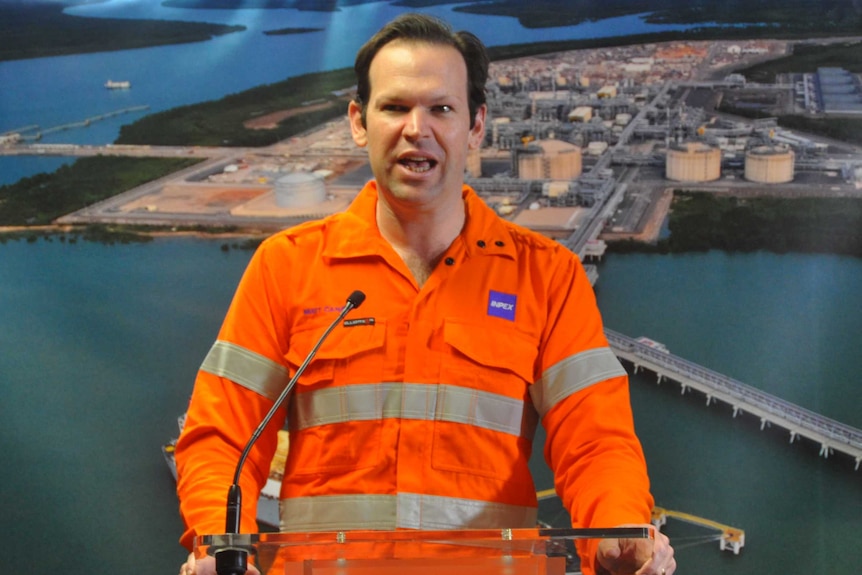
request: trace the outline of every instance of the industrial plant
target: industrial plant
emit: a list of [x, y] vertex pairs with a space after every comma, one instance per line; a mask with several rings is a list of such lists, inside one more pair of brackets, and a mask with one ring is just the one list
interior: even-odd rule
[[[862, 153], [852, 145], [799, 134], [778, 126], [777, 115], [862, 114], [862, 90], [858, 76], [836, 68], [823, 68], [815, 74], [787, 74], [772, 84], [752, 83], [735, 71], [753, 61], [780, 57], [789, 50], [786, 41], [751, 41], [743, 42], [677, 42], [574, 51], [492, 62], [487, 90], [488, 116], [483, 146], [467, 155], [466, 180], [501, 216], [559, 240], [586, 261], [603, 255], [605, 238], [632, 237], [648, 242], [656, 239], [670, 203], [668, 193], [681, 188], [715, 192], [790, 195], [859, 195], [862, 191]], [[204, 224], [278, 228], [343, 210], [371, 175], [365, 151], [354, 144], [345, 118], [266, 148], [228, 151], [162, 185], [136, 190], [63, 218], [68, 223], [97, 221], [170, 225]], [[46, 144], [40, 153], [51, 153]]]

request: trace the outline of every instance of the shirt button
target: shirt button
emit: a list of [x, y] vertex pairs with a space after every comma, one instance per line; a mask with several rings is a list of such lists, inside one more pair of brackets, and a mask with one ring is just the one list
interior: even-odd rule
[[497, 240], [496, 242], [495, 240], [495, 245], [499, 247], [503, 247], [505, 245], [503, 241], [499, 240]]
[[455, 262], [454, 258], [450, 257], [447, 257], [444, 262], [447, 266], [452, 266]]
[[483, 248], [487, 245], [486, 244], [484, 240], [479, 240], [477, 243], [478, 247]]

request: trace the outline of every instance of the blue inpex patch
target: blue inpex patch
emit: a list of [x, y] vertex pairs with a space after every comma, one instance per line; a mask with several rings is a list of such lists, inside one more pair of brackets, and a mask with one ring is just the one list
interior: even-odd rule
[[488, 311], [488, 315], [501, 318], [510, 321], [514, 321], [517, 297], [516, 295], [499, 292], [491, 290], [489, 296]]

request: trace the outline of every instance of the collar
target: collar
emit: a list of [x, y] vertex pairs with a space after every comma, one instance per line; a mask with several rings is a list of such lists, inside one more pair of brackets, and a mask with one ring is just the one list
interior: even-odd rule
[[[379, 231], [376, 221], [376, 211], [377, 193], [376, 184], [373, 180], [367, 183], [345, 211], [328, 219], [324, 228], [324, 244], [322, 254], [325, 258], [341, 259], [374, 255], [380, 253], [381, 244], [386, 244]], [[332, 232], [337, 229], [337, 233]]]
[[510, 224], [497, 215], [495, 211], [485, 203], [473, 189], [465, 184], [462, 191], [466, 209], [466, 224], [459, 237], [464, 244], [465, 251], [469, 257], [485, 255], [500, 255], [514, 259], [516, 255], [512, 231]]
[[[343, 259], [381, 254], [381, 244], [389, 246], [380, 234], [376, 221], [376, 207], [378, 199], [377, 183], [372, 179], [361, 190], [346, 211], [328, 220], [325, 227], [325, 243], [322, 255], [329, 258]], [[465, 184], [462, 189], [462, 197], [465, 203], [466, 219], [464, 228], [456, 240], [461, 242], [468, 257], [476, 257], [484, 255], [500, 255], [514, 259], [516, 254], [511, 227], [491, 209], [470, 186]], [[338, 233], [326, 233], [337, 228]]]

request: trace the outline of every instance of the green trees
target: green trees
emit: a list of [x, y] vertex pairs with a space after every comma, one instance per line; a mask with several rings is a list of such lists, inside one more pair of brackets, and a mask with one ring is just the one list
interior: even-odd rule
[[21, 180], [14, 184], [0, 187], [0, 225], [13, 226], [50, 224], [54, 219], [191, 165], [200, 161], [188, 158], [176, 159], [116, 157], [96, 156], [77, 160], [74, 164], [62, 167], [52, 174], [41, 174]]
[[[213, 101], [181, 107], [150, 115], [122, 128], [117, 144], [180, 145], [256, 147], [271, 145], [331, 120], [346, 115], [347, 101], [342, 91], [356, 82], [352, 69], [345, 68], [335, 71], [297, 76], [284, 81], [254, 88]], [[311, 101], [318, 105], [290, 116], [271, 129], [256, 130], [245, 127], [245, 122], [267, 114], [302, 107]]]
[[695, 251], [721, 250], [731, 252], [747, 252], [763, 250], [779, 253], [828, 253], [862, 257], [862, 198], [842, 198], [804, 197], [794, 198], [731, 196], [732, 195], [676, 190], [674, 194], [668, 225], [670, 236], [652, 244], [628, 240], [609, 242], [608, 247], [611, 252], [620, 253], [642, 252], [659, 253], [681, 253]]
[[669, 225], [671, 235], [668, 241], [669, 249], [674, 252], [716, 249], [728, 251], [743, 251], [766, 250], [780, 253], [791, 252], [832, 253], [862, 257], [862, 198], [794, 198], [721, 196], [712, 193], [679, 191], [675, 195]]

